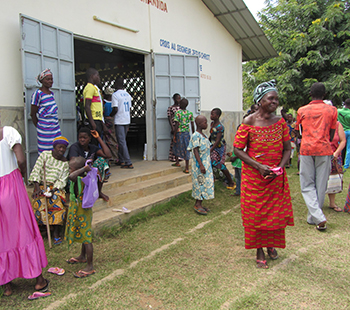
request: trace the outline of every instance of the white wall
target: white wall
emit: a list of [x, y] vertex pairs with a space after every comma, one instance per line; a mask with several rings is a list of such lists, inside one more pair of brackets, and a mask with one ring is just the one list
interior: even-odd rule
[[[242, 97], [241, 47], [215, 18], [201, 0], [165, 0], [168, 13], [140, 0], [75, 0], [71, 1], [65, 0], [56, 1], [44, 0], [15, 0], [2, 3], [3, 16], [0, 22], [0, 29], [2, 44], [0, 51], [3, 67], [3, 73], [1, 79], [2, 88], [11, 93], [11, 100], [1, 101], [0, 106], [23, 107], [21, 57], [20, 50], [21, 44], [19, 15], [20, 13], [68, 30], [77, 35], [84, 36], [148, 52], [153, 51], [161, 53], [182, 54], [160, 46], [160, 38], [210, 55], [210, 60], [201, 59], [200, 63], [202, 67], [201, 92], [202, 110], [211, 110], [214, 106], [226, 111], [241, 111]], [[92, 20], [94, 15], [107, 20], [140, 30], [137, 34]]]
[[152, 48], [155, 52], [181, 54], [180, 52], [160, 46], [160, 39], [184, 46], [210, 55], [210, 60], [200, 59], [200, 65], [202, 66], [201, 77], [201, 96], [202, 110], [210, 110], [215, 107], [219, 107], [223, 110], [228, 111], [240, 111], [242, 104], [242, 52], [241, 47], [214, 16], [201, 0], [166, 0], [168, 13], [152, 8], [151, 12]]

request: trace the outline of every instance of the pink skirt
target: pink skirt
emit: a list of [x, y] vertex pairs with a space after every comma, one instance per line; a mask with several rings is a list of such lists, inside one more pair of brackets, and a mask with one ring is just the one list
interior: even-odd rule
[[17, 169], [8, 174], [0, 178], [0, 274], [0, 285], [4, 285], [16, 278], [37, 278], [42, 272], [42, 268], [47, 267], [47, 260], [43, 241], [24, 185], [20, 171]]

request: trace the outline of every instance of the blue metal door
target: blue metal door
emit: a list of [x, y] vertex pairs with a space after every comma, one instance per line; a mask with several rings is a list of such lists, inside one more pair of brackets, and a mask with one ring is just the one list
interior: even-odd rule
[[57, 27], [20, 14], [22, 47], [21, 51], [22, 55], [22, 71], [24, 87], [25, 115], [26, 152], [28, 167], [28, 172], [33, 167], [37, 158], [37, 136], [36, 129], [31, 120], [30, 113], [31, 96], [40, 86], [36, 81], [35, 77], [46, 68], [50, 68], [53, 73], [54, 84], [52, 88], [58, 108], [59, 118], [62, 135], [66, 137], [71, 143], [76, 141], [76, 134], [77, 130], [76, 119], [75, 85], [74, 56], [73, 33]]
[[197, 56], [178, 55], [158, 54], [154, 55], [155, 92], [156, 146], [156, 160], [164, 160], [168, 159], [168, 154], [171, 140], [170, 127], [167, 116], [167, 108], [173, 104], [172, 97], [174, 93], [179, 93], [181, 97], [185, 97], [189, 102], [187, 109], [191, 111], [195, 118], [200, 112], [200, 105], [199, 60]]

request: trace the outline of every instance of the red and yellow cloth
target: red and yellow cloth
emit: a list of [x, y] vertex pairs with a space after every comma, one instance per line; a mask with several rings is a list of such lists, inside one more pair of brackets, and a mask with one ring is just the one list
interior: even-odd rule
[[[285, 247], [285, 226], [294, 226], [293, 213], [289, 186], [285, 168], [283, 168], [283, 174], [272, 179], [264, 179], [261, 175], [258, 170], [243, 162], [242, 167], [241, 196], [241, 209], [243, 224], [245, 231], [245, 245], [246, 249], [265, 247]], [[280, 119], [277, 123], [264, 127], [253, 126], [242, 124], [239, 128], [235, 137], [234, 146], [242, 150], [247, 146], [247, 154], [257, 161], [271, 167], [278, 166], [283, 156], [283, 142], [290, 140], [289, 131], [284, 119]]]

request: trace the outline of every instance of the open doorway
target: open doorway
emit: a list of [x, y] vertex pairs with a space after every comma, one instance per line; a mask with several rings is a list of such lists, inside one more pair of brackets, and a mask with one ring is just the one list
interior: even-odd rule
[[127, 141], [132, 162], [142, 160], [143, 156], [144, 145], [146, 142], [146, 106], [145, 83], [144, 55], [127, 51], [110, 46], [90, 42], [78, 39], [74, 39], [75, 75], [76, 105], [81, 106], [83, 99], [83, 90], [86, 84], [85, 72], [90, 66], [98, 70], [101, 78], [101, 83], [100, 87], [103, 92], [107, 86], [115, 88], [115, 82], [118, 77], [123, 77], [125, 89], [132, 97], [131, 118], [131, 123], [127, 137]]

